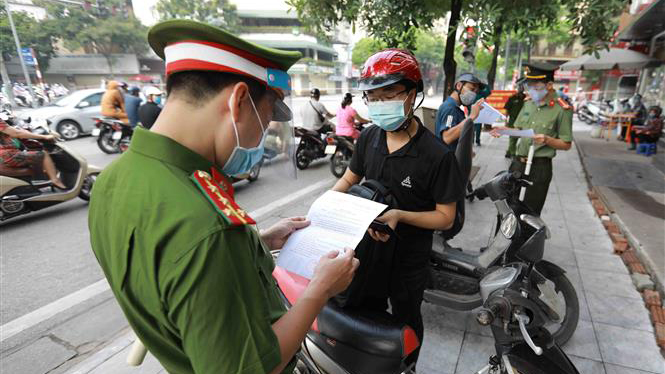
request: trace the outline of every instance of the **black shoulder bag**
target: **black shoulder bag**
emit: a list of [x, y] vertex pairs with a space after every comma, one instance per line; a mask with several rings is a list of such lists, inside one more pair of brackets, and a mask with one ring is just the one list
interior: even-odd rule
[[[370, 298], [375, 299], [387, 298], [389, 296], [396, 242], [394, 235], [386, 243], [376, 241], [366, 234], [355, 249], [355, 257], [359, 259], [360, 263], [353, 280], [348, 288], [343, 292], [335, 297], [336, 302], [343, 307], [359, 307]], [[366, 180], [360, 184], [352, 186], [346, 193], [388, 205], [387, 210], [397, 208], [396, 200], [389, 190], [376, 180]]]

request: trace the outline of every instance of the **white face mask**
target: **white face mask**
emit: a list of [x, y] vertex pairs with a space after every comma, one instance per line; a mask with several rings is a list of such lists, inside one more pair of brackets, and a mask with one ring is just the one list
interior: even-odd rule
[[470, 90], [464, 90], [460, 95], [460, 100], [462, 104], [462, 105], [467, 106], [472, 105], [476, 100], [477, 94], [474, 92]]

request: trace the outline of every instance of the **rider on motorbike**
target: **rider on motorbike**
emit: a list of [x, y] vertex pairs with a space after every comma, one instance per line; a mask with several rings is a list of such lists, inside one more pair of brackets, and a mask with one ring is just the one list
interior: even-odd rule
[[334, 126], [329, 120], [334, 117], [319, 100], [320, 98], [320, 90], [317, 88], [313, 88], [310, 92], [310, 99], [307, 104], [303, 107], [302, 115], [303, 125], [307, 129], [316, 131], [320, 133], [325, 133], [333, 130]]
[[0, 119], [0, 165], [10, 168], [30, 168], [36, 173], [44, 170], [55, 187], [64, 190], [67, 188], [57, 175], [58, 172], [52, 159], [47, 152], [41, 151], [22, 151], [17, 144], [17, 139], [34, 139], [48, 141], [54, 141], [55, 135], [41, 135], [32, 133], [28, 131], [15, 128]]
[[101, 114], [104, 116], [114, 118], [126, 123], [130, 123], [126, 112], [124, 96], [119, 82], [115, 81], [109, 81], [106, 87], [106, 91], [102, 97], [101, 102]]
[[[345, 173], [332, 189], [344, 193], [364, 179], [377, 181], [393, 194], [399, 209], [390, 209], [376, 220], [387, 224], [395, 232], [395, 238], [369, 228], [368, 233], [374, 240], [384, 242], [395, 240], [394, 245], [396, 256], [392, 270], [389, 294], [393, 314], [399, 322], [405, 323], [412, 327], [422, 343], [424, 328], [420, 309], [428, 277], [428, 266], [434, 230], [443, 230], [452, 227], [456, 209], [456, 202], [464, 196], [464, 184], [454, 154], [423, 126], [419, 118], [414, 116], [417, 94], [423, 91], [423, 79], [417, 60], [409, 51], [398, 49], [386, 49], [371, 56], [365, 63], [359, 82], [359, 87], [368, 106], [370, 119], [377, 126], [371, 126], [362, 132], [357, 142], [350, 164]], [[387, 310], [387, 299], [373, 298], [367, 308]], [[416, 350], [407, 358], [406, 363], [411, 364], [416, 362], [420, 350]]]
[[370, 121], [361, 117], [353, 107], [351, 107], [353, 95], [350, 93], [346, 93], [340, 107], [337, 111], [337, 125], [335, 131], [337, 136], [344, 136], [353, 138], [355, 140], [360, 136], [360, 132], [357, 126], [371, 122]]

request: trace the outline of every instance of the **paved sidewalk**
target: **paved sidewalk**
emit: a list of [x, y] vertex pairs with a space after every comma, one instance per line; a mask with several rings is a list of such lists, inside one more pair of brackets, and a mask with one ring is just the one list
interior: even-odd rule
[[578, 123], [574, 133], [577, 147], [582, 157], [582, 161], [590, 183], [613, 215], [632, 246], [636, 248], [659, 285], [662, 293], [665, 282], [665, 234], [663, 229], [665, 221], [665, 142], [659, 141], [659, 153], [648, 157], [627, 150], [627, 144], [613, 139], [608, 140], [591, 138], [589, 134], [591, 127], [582, 123]]
[[[583, 374], [632, 374], [665, 373], [665, 362], [656, 344], [651, 323], [640, 294], [634, 289], [628, 272], [619, 257], [612, 254], [612, 243], [586, 196], [587, 184], [578, 153], [573, 149], [567, 152], [560, 152], [554, 163], [554, 177], [542, 217], [552, 230], [552, 237], [547, 244], [545, 258], [563, 267], [577, 290], [580, 303], [580, 321], [575, 335], [564, 349]], [[435, 374], [471, 373], [482, 367], [493, 350], [493, 340], [488, 329], [478, 326], [472, 313], [461, 313], [424, 303], [423, 309], [426, 331], [424, 344], [418, 368], [418, 373]], [[126, 331], [101, 350], [71, 368], [70, 373], [159, 373], [164, 371], [150, 356], [142, 367], [135, 368], [127, 367], [124, 361], [132, 340], [131, 332]], [[463, 231], [451, 244], [476, 250], [487, 243], [492, 227], [495, 210], [490, 202], [486, 200], [467, 204], [467, 223]], [[507, 168], [509, 162], [503, 157], [508, 139], [492, 139], [483, 133], [483, 146], [477, 149], [476, 165], [481, 166], [473, 185], [487, 181], [499, 171]], [[279, 215], [286, 216], [305, 213], [314, 197], [310, 197]]]

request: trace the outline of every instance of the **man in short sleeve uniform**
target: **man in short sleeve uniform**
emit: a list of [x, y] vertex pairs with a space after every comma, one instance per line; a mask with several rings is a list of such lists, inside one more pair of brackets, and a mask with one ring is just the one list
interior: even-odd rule
[[531, 209], [540, 214], [544, 206], [552, 176], [552, 160], [555, 156], [557, 150], [569, 150], [572, 143], [572, 107], [559, 97], [553, 88], [554, 74], [555, 67], [539, 64], [527, 64], [526, 69], [525, 82], [530, 98], [524, 104], [514, 124], [514, 128], [525, 129], [533, 129], [536, 134], [536, 138], [520, 138], [517, 145], [516, 154], [510, 169], [524, 172], [526, 165], [526, 160], [531, 144], [535, 146], [534, 158], [529, 178], [534, 184], [526, 189], [525, 202]]
[[[262, 157], [263, 141], [268, 124], [288, 123], [292, 114], [283, 100], [289, 85], [287, 69], [301, 57], [298, 53], [263, 48], [240, 39], [218, 28], [193, 21], [173, 20], [156, 24], [147, 35], [154, 52], [166, 61], [168, 102], [151, 131], [137, 127], [130, 149], [102, 172], [95, 184], [89, 210], [89, 225], [92, 248], [117, 300], [135, 333], [169, 373], [249, 373], [293, 372], [292, 358], [308, 328], [327, 300], [327, 291], [317, 289], [315, 279], [309, 284], [310, 297], [296, 302], [301, 307], [287, 312], [272, 275], [274, 264], [270, 251], [281, 245], [291, 232], [306, 225], [303, 219], [287, 220], [259, 233], [252, 218], [234, 201], [234, 191], [228, 177], [245, 172]], [[288, 317], [290, 332], [280, 321]], [[307, 321], [300, 329], [295, 321]]]

